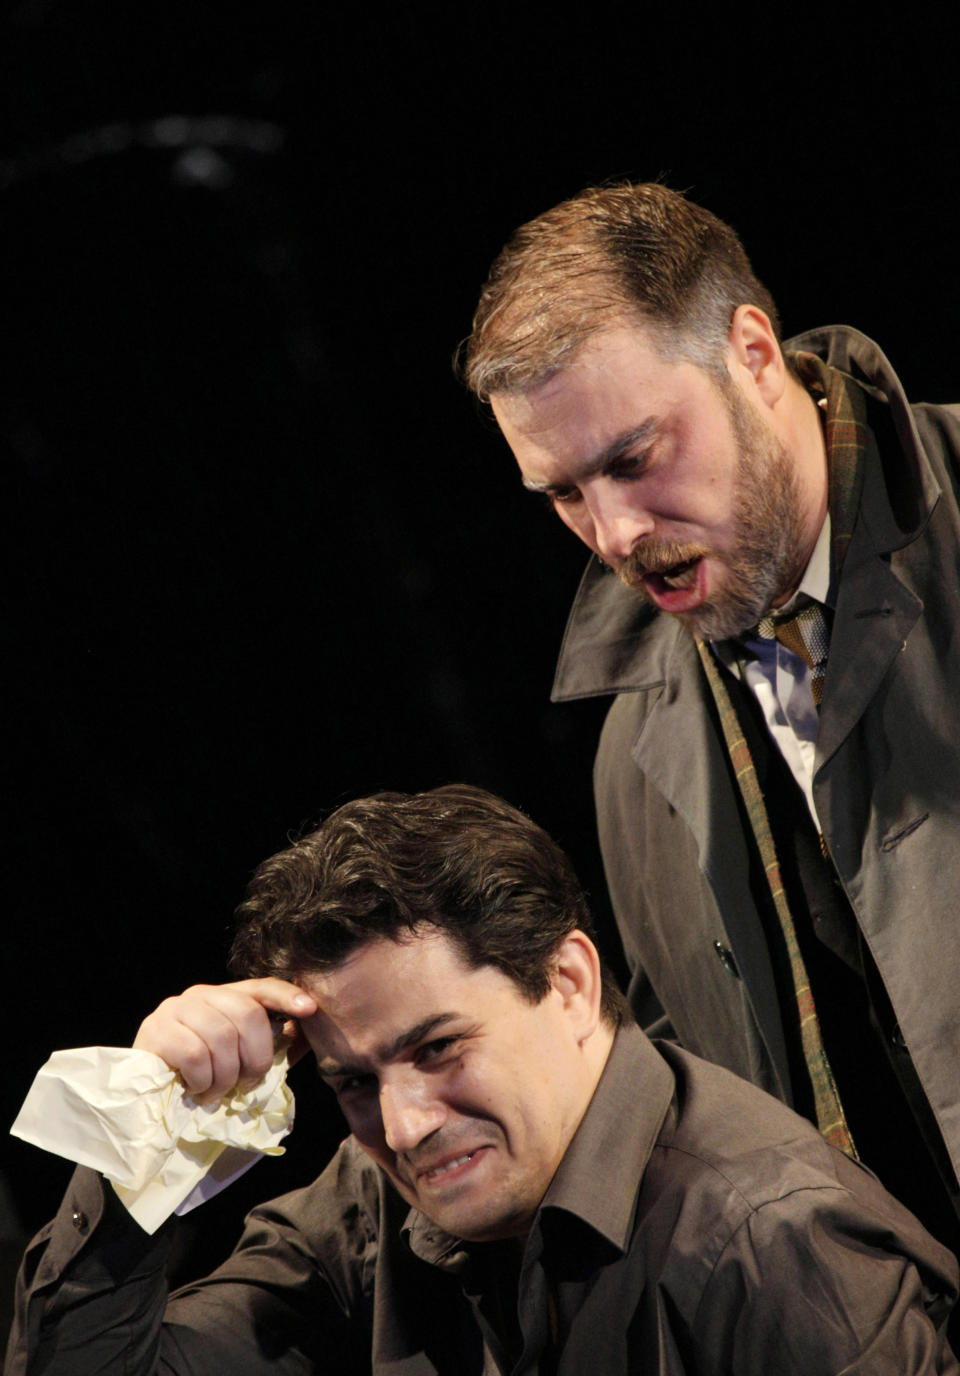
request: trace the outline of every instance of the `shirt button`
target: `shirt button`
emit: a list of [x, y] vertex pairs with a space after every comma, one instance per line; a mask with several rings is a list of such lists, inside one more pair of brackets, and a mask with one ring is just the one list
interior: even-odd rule
[[739, 978], [739, 972], [734, 958], [732, 952], [718, 941], [714, 941], [713, 946], [722, 966], [727, 973], [736, 978]]
[[71, 1221], [75, 1229], [82, 1233], [86, 1233], [88, 1226], [88, 1219], [85, 1213], [78, 1208], [74, 1208], [71, 1215]]

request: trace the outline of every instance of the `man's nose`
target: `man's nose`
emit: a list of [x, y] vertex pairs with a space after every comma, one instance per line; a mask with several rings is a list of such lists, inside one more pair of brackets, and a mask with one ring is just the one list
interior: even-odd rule
[[389, 1149], [398, 1154], [412, 1151], [445, 1121], [445, 1113], [443, 1105], [431, 1088], [426, 1076], [409, 1075], [382, 1083], [380, 1091], [380, 1106], [385, 1139]]
[[650, 513], [622, 487], [604, 486], [584, 495], [593, 524], [596, 549], [603, 559], [615, 565], [629, 556], [640, 542], [654, 534], [655, 522]]

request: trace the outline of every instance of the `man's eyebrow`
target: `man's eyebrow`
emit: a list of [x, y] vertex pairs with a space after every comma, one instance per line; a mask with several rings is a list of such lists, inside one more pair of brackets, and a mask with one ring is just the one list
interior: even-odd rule
[[[584, 461], [570, 476], [572, 482], [577, 483], [590, 479], [602, 473], [633, 444], [647, 440], [659, 426], [659, 419], [651, 416], [638, 426], [617, 436], [606, 448], [597, 455]], [[557, 482], [538, 482], [524, 478], [522, 483], [526, 489], [535, 493], [545, 493], [558, 486]]]
[[[426, 1039], [440, 1027], [456, 1019], [460, 1015], [451, 1011], [436, 1014], [422, 1020], [402, 1033], [392, 1041], [376, 1049], [375, 1058], [381, 1063], [389, 1061]], [[317, 1057], [317, 1067], [320, 1075], [325, 1078], [344, 1077], [368, 1073], [369, 1066], [345, 1064], [326, 1057], [322, 1059]]]

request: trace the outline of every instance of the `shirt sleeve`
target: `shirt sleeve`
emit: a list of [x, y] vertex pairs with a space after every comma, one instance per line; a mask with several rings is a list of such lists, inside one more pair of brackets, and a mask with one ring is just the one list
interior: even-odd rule
[[296, 1376], [312, 1371], [344, 1376], [370, 1371], [370, 1344], [364, 1276], [366, 1256], [375, 1256], [375, 1230], [361, 1200], [345, 1220], [331, 1211], [323, 1177], [310, 1188], [252, 1211], [235, 1252], [211, 1275], [168, 1296], [165, 1267], [178, 1224], [173, 1219], [151, 1237], [142, 1230], [96, 1173], [81, 1166], [75, 1173], [58, 1214], [27, 1249], [18, 1282], [15, 1319], [4, 1369], [8, 1376], [31, 1376], [56, 1372], [56, 1376], [208, 1376], [212, 1372]]
[[18, 1276], [14, 1318], [4, 1370], [8, 1376], [27, 1376], [30, 1372], [55, 1371], [63, 1376], [89, 1376], [89, 1372], [152, 1372], [157, 1370], [158, 1340], [167, 1293], [165, 1267], [171, 1244], [171, 1225], [149, 1236], [136, 1224], [113, 1193], [93, 1170], [77, 1167], [57, 1215], [29, 1245]]

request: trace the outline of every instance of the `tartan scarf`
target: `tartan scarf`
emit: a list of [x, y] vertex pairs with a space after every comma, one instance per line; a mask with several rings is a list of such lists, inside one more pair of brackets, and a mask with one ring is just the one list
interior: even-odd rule
[[807, 352], [796, 352], [788, 356], [803, 384], [815, 400], [826, 398], [825, 437], [828, 471], [828, 503], [831, 522], [831, 592], [835, 589], [853, 532], [861, 497], [868, 429], [865, 396], [843, 373], [826, 365], [818, 356]]
[[[802, 1048], [812, 1087], [818, 1128], [827, 1140], [853, 1158], [858, 1159], [823, 1041], [814, 998], [782, 880], [769, 820], [756, 772], [736, 711], [709, 646], [698, 638], [697, 649], [717, 707], [726, 746], [760, 855], [787, 950], [797, 1008]], [[813, 398], [826, 397], [825, 437], [828, 471], [828, 502], [831, 520], [831, 594], [835, 588], [853, 531], [862, 488], [867, 431], [865, 402], [862, 393], [840, 372], [827, 366], [816, 355], [796, 352], [790, 360]]]

